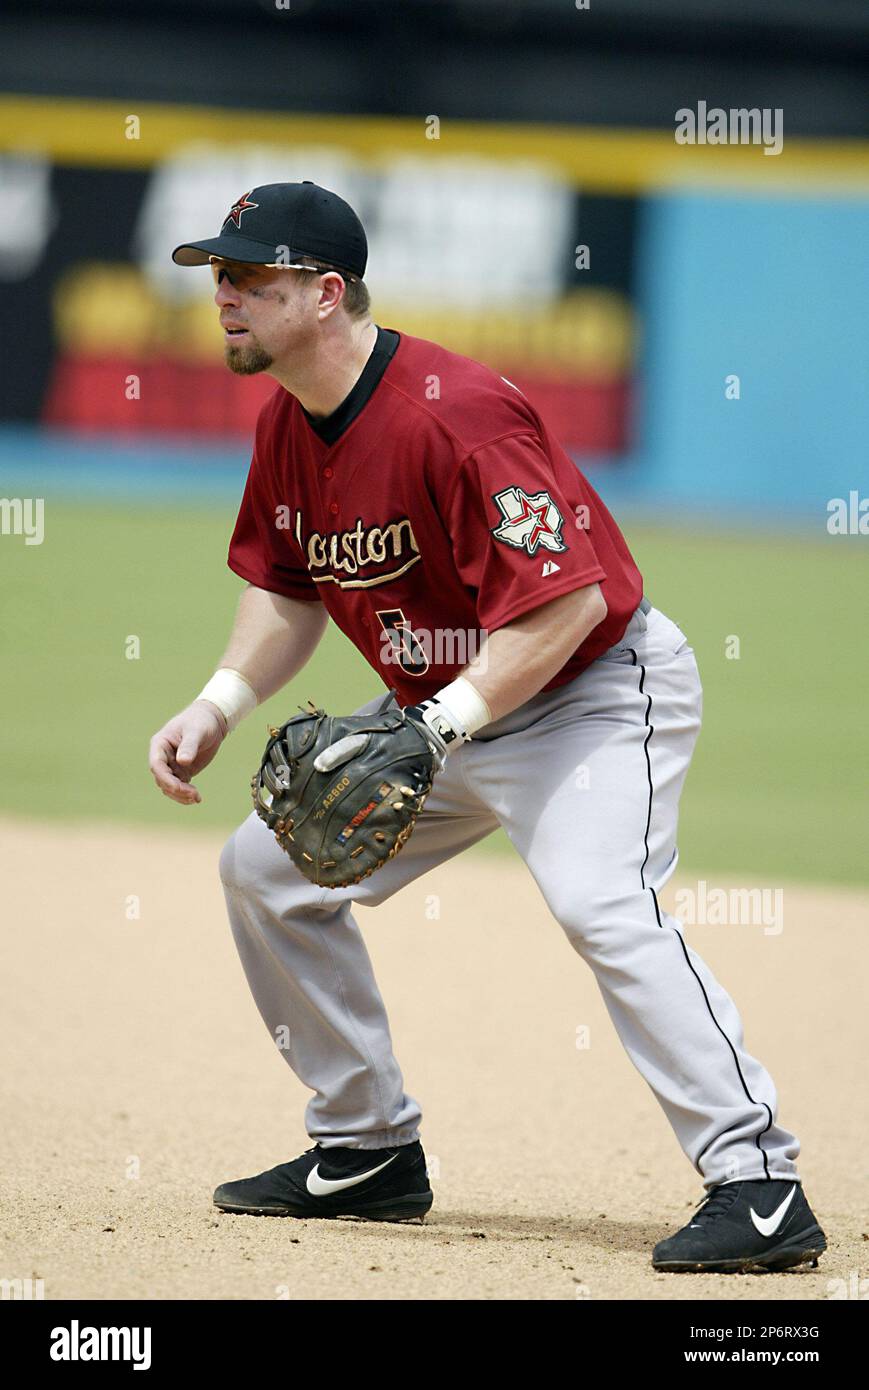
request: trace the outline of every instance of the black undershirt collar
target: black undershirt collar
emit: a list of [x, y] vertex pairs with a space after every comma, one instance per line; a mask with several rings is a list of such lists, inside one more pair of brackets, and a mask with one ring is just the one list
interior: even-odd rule
[[327, 446], [333, 445], [356, 418], [371, 398], [399, 344], [400, 336], [397, 332], [377, 326], [377, 338], [373, 349], [358, 380], [343, 401], [328, 417], [314, 417], [302, 406], [302, 412], [312, 429]]

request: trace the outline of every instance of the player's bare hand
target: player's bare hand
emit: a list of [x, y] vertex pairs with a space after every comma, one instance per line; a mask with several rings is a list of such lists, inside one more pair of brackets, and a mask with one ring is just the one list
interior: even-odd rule
[[213, 760], [227, 732], [225, 720], [217, 708], [208, 701], [197, 700], [173, 718], [150, 740], [149, 767], [159, 788], [166, 796], [183, 805], [201, 802], [201, 794], [190, 780]]

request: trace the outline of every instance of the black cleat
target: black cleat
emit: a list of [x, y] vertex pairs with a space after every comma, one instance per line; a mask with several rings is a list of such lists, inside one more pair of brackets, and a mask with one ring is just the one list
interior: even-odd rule
[[826, 1248], [826, 1239], [804, 1196], [801, 1183], [789, 1180], [757, 1180], [718, 1184], [712, 1188], [688, 1226], [655, 1245], [652, 1258], [653, 1267], [659, 1270], [677, 1272], [741, 1272], [782, 1270], [810, 1261], [815, 1263]]
[[214, 1191], [214, 1205], [225, 1212], [254, 1215], [309, 1218], [362, 1217], [370, 1220], [403, 1221], [421, 1220], [432, 1206], [433, 1194], [429, 1184], [424, 1153], [419, 1140], [406, 1145], [379, 1149], [314, 1146], [296, 1159], [250, 1178], [224, 1183]]

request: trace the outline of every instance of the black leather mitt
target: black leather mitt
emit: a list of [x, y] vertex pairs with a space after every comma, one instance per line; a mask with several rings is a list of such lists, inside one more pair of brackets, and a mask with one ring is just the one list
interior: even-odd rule
[[436, 734], [411, 711], [393, 704], [395, 692], [391, 690], [382, 703], [369, 714], [333, 717], [313, 705], [272, 732], [259, 768], [251, 783], [255, 810], [275, 834], [276, 840], [311, 883], [335, 889], [361, 881], [395, 855], [407, 841], [432, 785], [433, 774], [443, 766], [444, 752]]

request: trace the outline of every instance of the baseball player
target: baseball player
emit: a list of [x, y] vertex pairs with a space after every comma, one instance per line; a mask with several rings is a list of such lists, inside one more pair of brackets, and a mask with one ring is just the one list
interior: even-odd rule
[[778, 1124], [776, 1087], [763, 1065], [746, 1051], [737, 1007], [659, 904], [658, 893], [675, 868], [678, 802], [701, 722], [701, 686], [693, 650], [679, 627], [644, 597], [641, 575], [612, 516], [520, 389], [479, 363], [372, 322], [365, 279], [367, 244], [361, 221], [341, 197], [308, 182], [256, 187], [234, 202], [217, 237], [179, 246], [172, 255], [181, 266], [211, 266], [228, 367], [239, 374], [266, 372], [277, 382], [258, 419], [251, 467], [229, 551], [229, 566], [247, 583], [223, 660], [198, 697], [152, 738], [150, 766], [160, 790], [183, 806], [201, 800], [193, 781], [242, 718], [300, 674], [332, 616], [406, 711], [435, 734], [445, 753], [409, 842], [374, 874], [344, 888], [323, 888], [305, 878], [254, 813], [223, 849], [221, 871], [234, 938], [257, 1005], [273, 1038], [288, 1030], [287, 1062], [313, 1094], [305, 1112], [312, 1148], [267, 1172], [219, 1186], [213, 1200], [222, 1211], [281, 1216], [419, 1220], [433, 1203], [420, 1135], [421, 1106], [404, 1088], [383, 1004], [352, 906], [375, 905], [502, 825], [525, 861], [554, 917], [593, 972], [622, 1044], [655, 1095], [706, 1191], [689, 1225], [654, 1247], [653, 1266], [674, 1271], [777, 1269], [816, 1260], [827, 1246], [797, 1174], [798, 1139]]

